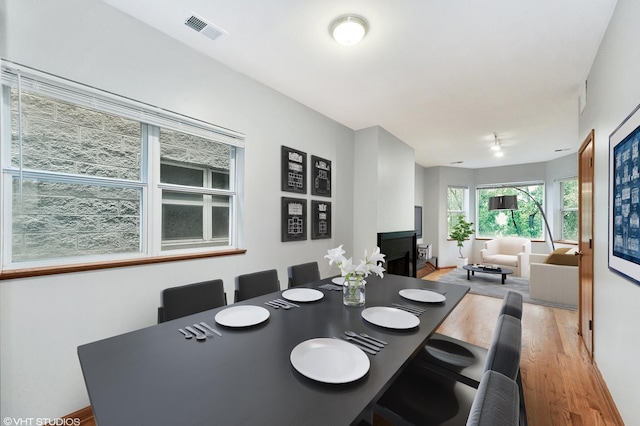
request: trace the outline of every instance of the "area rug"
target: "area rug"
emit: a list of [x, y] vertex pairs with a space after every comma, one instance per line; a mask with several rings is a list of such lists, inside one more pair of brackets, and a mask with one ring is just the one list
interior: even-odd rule
[[[486, 296], [500, 298], [504, 298], [507, 291], [514, 291], [522, 294], [524, 303], [535, 304], [571, 310], [577, 310], [574, 306], [532, 299], [529, 294], [529, 280], [525, 278], [515, 277], [508, 275], [503, 286], [501, 283], [501, 275], [477, 273], [471, 276], [471, 280], [467, 280], [467, 271], [455, 268], [451, 271], [437, 280], [439, 282], [466, 285], [470, 286], [470, 293]], [[430, 280], [428, 275], [422, 278], [424, 280]]]

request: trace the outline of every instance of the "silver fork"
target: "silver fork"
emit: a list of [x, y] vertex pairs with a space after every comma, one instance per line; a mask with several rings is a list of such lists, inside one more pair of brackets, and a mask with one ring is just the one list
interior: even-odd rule
[[400, 309], [418, 316], [425, 312], [425, 310], [420, 308], [415, 308], [410, 306], [393, 303], [392, 302], [393, 307]]

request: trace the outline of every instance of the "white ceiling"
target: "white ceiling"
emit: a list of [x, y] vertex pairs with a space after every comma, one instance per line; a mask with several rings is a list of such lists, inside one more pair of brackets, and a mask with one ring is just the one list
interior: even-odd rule
[[[440, 165], [475, 168], [546, 161], [576, 152], [581, 142], [578, 133], [578, 99], [617, 0], [203, 0], [102, 0], [201, 52], [355, 130], [379, 125], [415, 149], [416, 162], [426, 167]], [[368, 19], [370, 31], [361, 43], [353, 47], [339, 46], [329, 35], [328, 28], [333, 19], [345, 13], [355, 13]], [[184, 22], [193, 13], [227, 32], [214, 42], [186, 26]], [[495, 158], [491, 149], [494, 131], [501, 138], [505, 157]]]

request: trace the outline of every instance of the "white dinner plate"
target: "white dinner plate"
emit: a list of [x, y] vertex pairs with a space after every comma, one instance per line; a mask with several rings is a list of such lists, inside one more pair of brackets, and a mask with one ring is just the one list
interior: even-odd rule
[[290, 289], [283, 292], [282, 295], [285, 299], [293, 301], [302, 302], [310, 302], [319, 300], [324, 297], [324, 293], [318, 290], [306, 288], [299, 288], [297, 289]]
[[396, 329], [408, 329], [416, 327], [420, 324], [419, 318], [415, 315], [402, 310], [390, 307], [371, 307], [363, 310], [361, 314], [364, 319], [369, 322], [382, 327]]
[[242, 305], [240, 306], [233, 306], [225, 309], [219, 312], [215, 315], [215, 321], [221, 325], [231, 327], [245, 327], [255, 325], [264, 322], [269, 318], [270, 314], [266, 308], [250, 305]]
[[369, 359], [361, 349], [354, 345], [342, 340], [330, 338], [316, 338], [301, 342], [291, 351], [290, 360], [294, 368], [303, 375], [309, 378], [320, 382], [336, 384], [352, 382], [361, 378], [369, 371], [370, 365]]
[[399, 291], [400, 296], [410, 300], [421, 302], [436, 303], [442, 302], [446, 300], [446, 297], [442, 294], [427, 290], [421, 289], [404, 289]]
[[343, 285], [344, 283], [345, 278], [341, 276], [340, 277], [336, 277], [332, 279], [332, 282], [335, 284], [339, 285]]

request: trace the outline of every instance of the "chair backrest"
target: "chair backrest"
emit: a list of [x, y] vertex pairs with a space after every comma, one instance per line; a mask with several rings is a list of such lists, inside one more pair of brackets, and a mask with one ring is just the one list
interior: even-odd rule
[[222, 280], [218, 279], [169, 288], [162, 291], [162, 307], [159, 309], [158, 322], [163, 322], [226, 305], [227, 303]]
[[238, 302], [241, 301], [280, 290], [280, 286], [277, 274], [277, 270], [274, 269], [252, 273], [240, 275], [236, 277], [235, 284], [235, 293], [234, 302]]
[[517, 426], [520, 421], [520, 402], [518, 385], [512, 380], [504, 375], [490, 370], [485, 372], [481, 380], [476, 394], [474, 398], [466, 425], [469, 426]]
[[529, 239], [522, 237], [513, 237], [501, 237], [485, 242], [485, 249], [488, 249], [492, 253], [497, 253], [511, 255], [516, 255], [522, 252], [527, 253], [531, 253], [531, 242]]
[[496, 371], [506, 376], [515, 381], [518, 375], [520, 366], [522, 331], [520, 320], [512, 316], [503, 314], [499, 318], [496, 324], [485, 363], [485, 371], [490, 370]]
[[317, 262], [311, 262], [307, 263], [290, 266], [288, 269], [288, 274], [289, 278], [288, 287], [290, 288], [302, 285], [316, 281], [320, 280], [320, 274], [318, 264]]
[[504, 314], [512, 316], [520, 320], [522, 319], [523, 307], [523, 298], [522, 294], [512, 291], [508, 291], [503, 300], [503, 303], [501, 308], [500, 315]]

